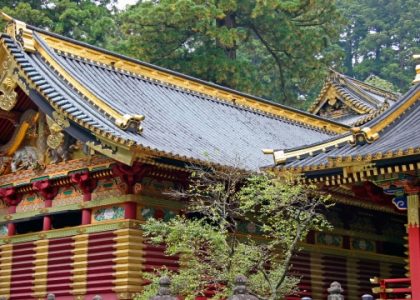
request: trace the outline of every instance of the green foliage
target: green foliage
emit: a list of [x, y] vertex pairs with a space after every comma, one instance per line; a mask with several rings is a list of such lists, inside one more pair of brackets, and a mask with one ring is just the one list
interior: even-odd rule
[[398, 92], [399, 90], [390, 82], [379, 77], [374, 75], [370, 75], [365, 81], [367, 83], [375, 87], [388, 91], [394, 92]]
[[269, 99], [304, 109], [315, 99], [326, 75], [326, 68], [330, 66], [362, 80], [373, 74], [391, 83], [398, 89], [403, 91], [407, 88], [414, 77], [414, 63], [410, 56], [420, 52], [419, 37], [420, 19], [415, 15], [420, 9], [420, 2], [415, 0], [345, 0], [337, 1], [338, 12], [334, 0], [311, 1], [307, 0], [292, 0], [288, 1], [270, 0], [265, 1], [253, 0], [179, 0], [141, 1], [124, 11], [118, 11], [115, 6], [116, 0], [9, 0], [0, 0], [0, 8], [8, 14], [32, 25], [115, 51], [206, 80]]
[[420, 10], [420, 2], [415, 0], [345, 0], [337, 3], [348, 22], [342, 38], [342, 44], [345, 51], [345, 72], [349, 75], [363, 80], [371, 74], [376, 75], [390, 82], [399, 89], [406, 90], [414, 77], [415, 64], [412, 59], [412, 55], [420, 52], [419, 37], [420, 20], [417, 15]]
[[34, 26], [50, 30], [56, 33], [82, 41], [100, 46], [106, 46], [105, 43], [106, 38], [112, 36], [114, 29], [115, 0], [104, 0], [100, 1], [84, 0], [45, 0], [41, 1], [0, 1], [0, 8], [7, 14]]
[[[309, 230], [321, 230], [330, 226], [323, 216], [323, 210], [329, 206], [329, 196], [320, 194], [314, 186], [301, 184], [292, 176], [280, 179], [270, 174], [248, 174], [236, 169], [211, 169], [206, 170], [196, 169], [192, 174], [192, 183], [186, 192], [173, 192], [174, 197], [188, 198], [188, 210], [201, 217], [193, 218], [179, 216], [167, 222], [150, 218], [142, 227], [144, 234], [152, 244], [167, 244], [166, 255], [179, 255], [181, 268], [176, 272], [165, 269], [158, 269], [153, 273], [142, 273], [143, 277], [151, 282], [135, 299], [144, 300], [157, 293], [159, 277], [165, 274], [172, 278], [172, 293], [190, 299], [203, 294], [210, 286], [216, 289], [215, 299], [225, 298], [232, 293], [232, 284], [235, 276], [242, 274], [248, 277], [251, 291], [262, 299], [280, 299], [296, 291], [299, 278], [288, 275], [291, 258], [299, 249], [299, 242], [304, 240]], [[240, 225], [243, 221], [253, 224], [258, 228], [258, 235], [251, 235], [240, 230]]]
[[140, 1], [120, 16], [121, 33], [114, 44], [118, 45], [116, 50], [138, 58], [147, 61], [206, 80], [285, 103], [292, 103], [299, 95], [308, 93], [325, 74], [326, 67], [332, 65], [340, 48], [334, 45], [340, 29], [340, 20], [332, 0], [314, 1], [301, 0], [285, 1], [272, 0], [268, 1], [230, 0], [219, 1], [183, 0], [163, 0], [161, 1]]

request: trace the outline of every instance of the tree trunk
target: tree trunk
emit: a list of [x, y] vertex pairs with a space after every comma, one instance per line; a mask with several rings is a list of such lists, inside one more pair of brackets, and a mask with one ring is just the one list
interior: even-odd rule
[[[225, 17], [223, 19], [219, 19], [215, 22], [217, 22], [217, 27], [222, 27], [224, 26], [230, 29], [236, 28], [236, 17], [234, 12], [228, 12], [230, 13], [226, 13]], [[218, 41], [217, 40], [218, 45], [222, 48], [224, 49], [226, 55], [229, 59], [234, 60], [236, 59], [236, 48], [237, 48], [236, 44], [230, 47], [223, 45]]]

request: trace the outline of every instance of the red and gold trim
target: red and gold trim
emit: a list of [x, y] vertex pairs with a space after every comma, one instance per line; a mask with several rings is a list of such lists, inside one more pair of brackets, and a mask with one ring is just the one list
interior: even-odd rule
[[5, 244], [0, 246], [0, 296], [2, 296], [8, 299], [10, 295], [11, 272], [12, 270], [12, 254], [13, 246], [10, 244]]
[[11, 272], [10, 293], [14, 299], [31, 299], [34, 293], [35, 258], [36, 252], [35, 253], [36, 246], [34, 242], [26, 242], [28, 243], [13, 244], [12, 268]]
[[143, 263], [143, 239], [140, 230], [129, 228], [124, 228], [115, 231], [116, 237], [114, 238], [115, 248], [114, 270], [115, 279], [113, 282], [114, 290], [118, 295], [119, 299], [133, 299], [136, 293], [141, 292], [142, 282], [140, 275]]
[[35, 247], [34, 264], [35, 265], [34, 272], [34, 297], [40, 299], [44, 298], [47, 293], [47, 288], [48, 266], [48, 246], [49, 240], [42, 239], [34, 242]]
[[86, 293], [87, 269], [88, 265], [88, 234], [82, 234], [73, 237], [74, 244], [73, 255], [73, 259], [72, 282], [73, 280], [72, 289], [72, 293], [75, 297], [75, 299], [80, 300], [84, 299], [84, 296]]
[[412, 293], [412, 299], [420, 299], [420, 240], [419, 217], [419, 196], [417, 192], [407, 196], [407, 202], [408, 206], [407, 210], [408, 224], [409, 255], [410, 269], [410, 273]]

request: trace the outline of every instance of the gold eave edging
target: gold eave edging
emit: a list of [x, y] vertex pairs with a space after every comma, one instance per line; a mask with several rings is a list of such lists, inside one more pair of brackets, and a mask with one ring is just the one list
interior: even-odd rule
[[[102, 131], [93, 126], [90, 125], [69, 114], [53, 103], [36, 85], [25, 73], [22, 69], [19, 64], [15, 64], [18, 69], [18, 75], [23, 77], [26, 81], [28, 85], [39, 93], [48, 101], [55, 111], [70, 119], [76, 123], [94, 133], [98, 140], [98, 144], [94, 143], [90, 143], [87, 145], [100, 153], [122, 162], [129, 164], [133, 163], [132, 152], [129, 150], [134, 146], [134, 142], [117, 137], [107, 132]], [[25, 85], [18, 79], [18, 85], [20, 86], [27, 96], [29, 96], [29, 91]], [[8, 55], [12, 56], [3, 42], [1, 45]]]
[[[60, 66], [48, 52], [40, 45], [36, 41], [35, 45], [35, 49], [58, 74], [61, 77], [65, 80], [75, 89], [81, 94], [87, 98], [93, 105], [97, 107], [107, 115], [115, 120], [115, 124], [119, 127], [126, 130], [129, 126], [130, 122], [135, 122], [139, 123], [144, 120], [144, 116], [140, 115], [131, 116], [126, 114], [124, 115], [120, 113], [115, 110], [89, 90], [67, 72], [64, 68]], [[142, 130], [138, 128], [140, 134]]]
[[300, 114], [299, 112], [280, 107], [275, 106], [268, 103], [264, 103], [246, 96], [234, 93], [233, 91], [226, 91], [203, 83], [197, 82], [172, 74], [114, 56], [92, 49], [88, 48], [42, 33], [38, 33], [47, 44], [53, 49], [67, 53], [98, 63], [107, 65], [120, 70], [156, 80], [188, 90], [211, 96], [211, 97], [231, 102], [237, 105], [241, 105], [296, 122], [305, 124], [309, 126], [336, 133], [343, 133], [348, 131], [348, 127], [344, 125], [336, 124], [305, 114]]
[[319, 151], [324, 151], [329, 148], [331, 147], [335, 147], [340, 144], [353, 141], [353, 136], [349, 135], [336, 140], [321, 144], [311, 147], [289, 152], [285, 152], [282, 150], [278, 150], [273, 152], [274, 160], [276, 165], [284, 163], [290, 158], [295, 158], [299, 159], [301, 157], [300, 156], [308, 154], [312, 157], [312, 153]]
[[123, 146], [108, 139], [103, 138], [97, 136], [98, 142], [96, 143], [91, 141], [86, 143], [88, 147], [108, 157], [124, 163], [128, 165], [132, 165], [135, 159], [135, 154], [132, 148]]
[[394, 111], [383, 120], [380, 122], [372, 126], [372, 133], [376, 133], [382, 130], [388, 126], [407, 111], [410, 107], [418, 101], [420, 97], [420, 90], [418, 90], [415, 94]]

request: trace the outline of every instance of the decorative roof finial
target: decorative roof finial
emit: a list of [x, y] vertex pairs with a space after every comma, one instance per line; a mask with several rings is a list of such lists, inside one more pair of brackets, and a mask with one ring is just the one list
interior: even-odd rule
[[0, 18], [5, 21], [9, 22], [13, 21], [13, 18], [2, 11], [0, 9]]
[[8, 23], [4, 31], [14, 39], [20, 43], [25, 51], [30, 52], [35, 52], [35, 42], [33, 37], [32, 30], [28, 30], [26, 23], [15, 19], [0, 10], [0, 18]]

